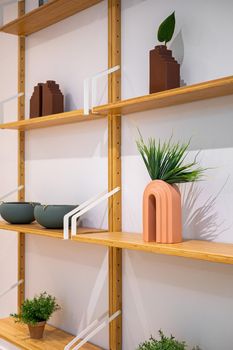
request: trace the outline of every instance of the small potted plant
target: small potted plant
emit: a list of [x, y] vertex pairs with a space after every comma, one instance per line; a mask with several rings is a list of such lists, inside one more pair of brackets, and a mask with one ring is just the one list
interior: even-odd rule
[[163, 143], [159, 140], [157, 145], [154, 138], [150, 138], [147, 146], [140, 134], [140, 138], [137, 142], [137, 146], [152, 180], [147, 186], [144, 192], [143, 199], [143, 238], [146, 242], [169, 243], [178, 243], [182, 241], [182, 226], [181, 203], [181, 196], [178, 188], [175, 184], [180, 183], [197, 181], [201, 179], [204, 171], [204, 169], [198, 166], [196, 158], [191, 162], [185, 162], [188, 148], [190, 143], [173, 143], [171, 137], [168, 141]]
[[[162, 331], [160, 329], [159, 333], [160, 339], [158, 340], [152, 337], [147, 341], [143, 342], [145, 343], [140, 344], [137, 350], [186, 350], [187, 348], [187, 344], [183, 341], [179, 341], [175, 339], [176, 338], [171, 335], [170, 337], [166, 337]], [[194, 350], [201, 350], [198, 346], [194, 348], [192, 349]]]
[[150, 51], [150, 93], [155, 93], [161, 91], [175, 88], [180, 87], [180, 66], [177, 62], [172, 55], [172, 51], [167, 49], [167, 43], [170, 42], [173, 36], [176, 22], [175, 17], [175, 12], [174, 12], [164, 20], [159, 27], [157, 37], [159, 42], [163, 43], [163, 45], [157, 45], [154, 49]]
[[60, 306], [56, 303], [56, 298], [51, 296], [44, 292], [30, 300], [29, 298], [25, 300], [21, 307], [21, 312], [18, 314], [10, 314], [15, 320], [16, 322], [20, 322], [28, 325], [30, 336], [33, 339], [39, 339], [43, 337], [44, 330], [46, 323], [54, 312], [60, 309]]

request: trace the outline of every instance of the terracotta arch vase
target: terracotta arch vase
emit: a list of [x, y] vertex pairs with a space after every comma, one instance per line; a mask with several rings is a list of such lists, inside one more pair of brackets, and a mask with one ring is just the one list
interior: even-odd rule
[[176, 185], [171, 185], [161, 180], [154, 180], [148, 184], [144, 192], [143, 199], [143, 238], [146, 242], [169, 243], [178, 243], [182, 241], [182, 224], [181, 201], [180, 191]]

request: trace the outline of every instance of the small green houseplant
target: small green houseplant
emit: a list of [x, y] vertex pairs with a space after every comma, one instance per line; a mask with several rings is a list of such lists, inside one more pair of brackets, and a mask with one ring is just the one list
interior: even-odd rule
[[16, 322], [20, 322], [28, 325], [29, 330], [31, 338], [35, 339], [39, 339], [43, 337], [44, 328], [46, 323], [54, 312], [60, 309], [60, 306], [56, 303], [56, 298], [44, 292], [37, 296], [32, 299], [26, 299], [21, 306], [21, 310], [19, 314], [10, 314], [15, 320]]
[[170, 184], [179, 183], [189, 182], [193, 182], [201, 179], [204, 171], [204, 169], [198, 166], [196, 158], [191, 162], [185, 163], [186, 158], [188, 153], [188, 149], [190, 145], [190, 142], [185, 143], [175, 142], [177, 143], [172, 142], [172, 138], [162, 143], [159, 139], [157, 144], [154, 138], [149, 138], [148, 144], [145, 143], [141, 134], [140, 133], [140, 137], [137, 141], [137, 147], [146, 166], [148, 172], [152, 180], [160, 179]]
[[[145, 343], [140, 344], [137, 350], [187, 350], [187, 344], [183, 341], [179, 341], [175, 339], [176, 338], [171, 335], [170, 337], [165, 336], [163, 332], [160, 329], [159, 333], [160, 339], [158, 340], [152, 337], [149, 340], [144, 342]], [[201, 350], [198, 346], [192, 349], [195, 350]]]
[[180, 192], [178, 188], [175, 184], [185, 182], [193, 182], [201, 179], [204, 171], [204, 169], [198, 166], [196, 158], [190, 162], [186, 162], [186, 159], [189, 143], [172, 142], [172, 138], [162, 143], [159, 139], [157, 144], [154, 138], [150, 138], [147, 145], [144, 141], [141, 135], [136, 144], [146, 166], [148, 172], [152, 180], [147, 186], [144, 192], [143, 199], [143, 238], [146, 242], [169, 243], [180, 243], [182, 240], [182, 221], [181, 198]]

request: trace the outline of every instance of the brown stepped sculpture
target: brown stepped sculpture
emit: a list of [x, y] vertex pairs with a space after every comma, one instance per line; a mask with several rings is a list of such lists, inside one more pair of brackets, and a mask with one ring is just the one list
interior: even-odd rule
[[34, 86], [34, 91], [30, 100], [30, 118], [34, 118], [37, 117], [50, 115], [64, 112], [64, 96], [60, 90], [59, 85], [54, 81], [50, 80], [45, 83], [39, 83], [35, 88]]
[[51, 80], [46, 82], [47, 83], [43, 85], [42, 102], [42, 115], [44, 116], [64, 112], [64, 98], [59, 88], [59, 85], [54, 81]]
[[34, 87], [34, 90], [30, 100], [30, 118], [34, 118], [42, 116], [42, 89], [43, 85], [44, 84], [40, 83], [38, 85]]
[[167, 49], [166, 45], [157, 45], [154, 49], [150, 51], [150, 93], [154, 93], [162, 91], [180, 87], [180, 66], [177, 62], [172, 55], [172, 51]]

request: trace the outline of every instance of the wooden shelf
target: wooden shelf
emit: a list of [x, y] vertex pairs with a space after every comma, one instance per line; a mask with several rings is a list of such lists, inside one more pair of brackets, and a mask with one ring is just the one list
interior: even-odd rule
[[22, 130], [20, 131], [26, 130], [49, 127], [54, 126], [69, 124], [73, 123], [91, 121], [101, 119], [105, 117], [104, 114], [100, 115], [101, 114], [89, 114], [88, 116], [83, 114], [83, 110], [76, 110], [67, 112], [40, 117], [28, 119], [23, 120], [14, 122], [0, 124], [0, 129], [9, 129]]
[[[143, 241], [141, 234], [120, 232], [107, 232], [103, 230], [98, 230], [82, 228], [78, 228], [78, 234], [72, 240], [78, 243], [86, 243], [126, 249], [136, 250], [154, 253], [168, 255], [184, 257], [194, 259], [203, 260], [228, 264], [233, 264], [233, 244], [215, 243], [215, 242], [195, 240], [187, 240], [178, 244], [167, 244], [147, 243]], [[4, 222], [0, 222], [0, 229], [20, 232], [28, 234], [33, 234], [42, 236], [63, 239], [62, 230], [50, 230], [42, 228], [39, 224], [23, 225], [11, 225]]]
[[204, 82], [197, 84], [174, 89], [152, 94], [130, 99], [124, 100], [118, 102], [100, 106], [94, 108], [93, 111], [99, 114], [105, 114], [109, 113], [126, 115], [128, 114], [150, 110], [155, 109], [197, 101], [213, 98], [229, 95], [233, 94], [233, 76], [227, 77], [215, 80]]
[[[25, 350], [63, 350], [65, 345], [67, 345], [74, 337], [72, 335], [54, 327], [47, 325], [45, 331], [44, 338], [40, 340], [34, 340], [29, 338], [27, 326], [16, 323], [10, 318], [0, 319], [0, 338], [1, 338]], [[102, 349], [89, 343], [85, 345], [80, 349], [87, 350], [100, 350]]]
[[51, 0], [49, 3], [37, 8], [36, 9], [9, 23], [8, 23], [0, 28], [0, 31], [11, 34], [18, 35], [29, 35], [34, 33], [45, 28], [62, 20], [77, 13], [90, 7], [101, 2], [103, 0]]
[[[47, 229], [36, 223], [29, 224], [23, 225], [14, 224], [10, 224], [4, 221], [0, 221], [0, 230], [15, 231], [24, 233], [29, 234], [41, 235], [42, 236], [54, 238], [63, 239], [63, 230], [55, 229], [57, 230], [51, 229]], [[77, 229], [78, 234], [86, 234], [95, 233], [106, 232], [106, 230], [98, 229], [96, 228], [78, 227], [78, 231]]]
[[165, 255], [169, 255], [182, 257], [228, 264], [233, 264], [233, 244], [215, 243], [215, 242], [195, 240], [187, 240], [177, 244], [167, 244], [147, 243], [143, 241], [142, 234], [118, 232], [113, 233], [109, 232], [105, 232], [101, 233], [96, 233], [76, 236], [73, 240], [80, 242], [97, 244], [126, 249], [143, 251]]

